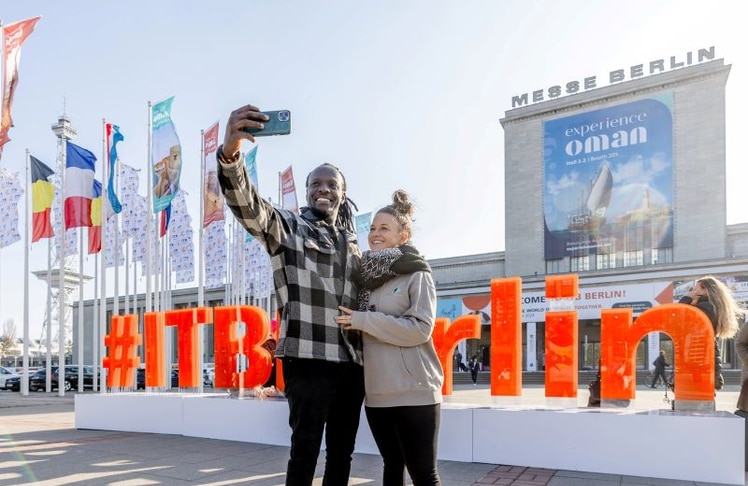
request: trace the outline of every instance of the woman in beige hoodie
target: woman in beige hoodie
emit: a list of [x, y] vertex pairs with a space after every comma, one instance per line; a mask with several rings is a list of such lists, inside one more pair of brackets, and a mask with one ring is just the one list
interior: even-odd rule
[[340, 307], [341, 315], [335, 320], [345, 329], [362, 330], [366, 397], [365, 409], [370, 428], [384, 462], [383, 486], [404, 486], [406, 468], [415, 486], [441, 484], [437, 469], [437, 448], [443, 373], [432, 339], [436, 310], [436, 290], [429, 265], [410, 243], [413, 206], [404, 190], [393, 193], [393, 203], [379, 210], [373, 219], [368, 237], [370, 250], [363, 253], [360, 276], [353, 278], [359, 289], [358, 311]]

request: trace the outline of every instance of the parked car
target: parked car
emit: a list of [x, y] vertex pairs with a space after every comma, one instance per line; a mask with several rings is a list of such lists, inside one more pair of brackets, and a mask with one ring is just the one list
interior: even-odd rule
[[[22, 375], [23, 369], [18, 369], [14, 374], [6, 378], [4, 384], [4, 388], [8, 390], [15, 391], [20, 391], [20, 383]], [[29, 368], [29, 377], [37, 371], [38, 371], [38, 368]]]
[[[66, 365], [65, 368], [63, 390], [68, 391], [78, 388], [78, 365]], [[46, 368], [41, 368], [29, 376], [29, 391], [46, 390]], [[83, 382], [84, 388], [93, 388], [94, 371], [94, 367], [83, 365]], [[51, 385], [52, 389], [58, 389], [58, 366], [52, 366], [51, 369], [52, 374], [51, 379]]]
[[15, 375], [9, 377], [5, 379], [5, 389], [13, 391], [20, 391], [20, 383], [21, 375]]
[[[146, 388], [145, 381], [145, 368], [138, 368], [136, 376], [136, 389], [140, 390]], [[171, 372], [171, 388], [179, 388], [179, 377], [178, 370], [174, 369]]]
[[20, 377], [20, 374], [19, 374], [13, 370], [4, 367], [0, 367], [0, 389], [7, 389], [6, 382], [8, 379], [14, 376]]

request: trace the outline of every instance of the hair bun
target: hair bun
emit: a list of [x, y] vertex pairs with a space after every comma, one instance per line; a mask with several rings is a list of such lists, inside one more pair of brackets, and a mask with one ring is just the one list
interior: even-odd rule
[[398, 212], [402, 214], [412, 218], [414, 211], [414, 207], [412, 203], [408, 194], [403, 190], [399, 189], [394, 192], [392, 196], [393, 204], [394, 209]]

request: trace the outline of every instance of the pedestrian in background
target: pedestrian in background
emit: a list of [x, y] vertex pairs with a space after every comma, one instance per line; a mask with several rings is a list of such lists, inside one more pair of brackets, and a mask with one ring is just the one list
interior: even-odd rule
[[478, 361], [477, 355], [474, 355], [471, 359], [468, 366], [470, 370], [471, 374], [471, 378], [474, 386], [478, 385], [477, 384], [478, 373], [480, 368], [480, 365]]
[[670, 364], [666, 362], [665, 354], [665, 350], [660, 350], [659, 355], [653, 362], [654, 367], [654, 374], [653, 379], [650, 385], [651, 388], [656, 388], [657, 384], [658, 378], [661, 378], [664, 385], [667, 386], [668, 383], [665, 374], [665, 368], [670, 366]]

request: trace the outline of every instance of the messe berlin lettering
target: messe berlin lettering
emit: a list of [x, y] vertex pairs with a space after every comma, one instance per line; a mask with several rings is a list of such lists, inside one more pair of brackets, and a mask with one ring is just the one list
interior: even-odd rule
[[[166, 387], [166, 326], [176, 327], [179, 388], [198, 387], [201, 380], [199, 326], [212, 323], [214, 327], [215, 388], [253, 388], [265, 382], [271, 372], [272, 357], [262, 346], [270, 331], [269, 317], [262, 308], [251, 306], [228, 306], [212, 308], [196, 308], [145, 313], [142, 337], [139, 333], [137, 315], [114, 316], [105, 343], [108, 350], [103, 365], [108, 369], [107, 386], [111, 389], [133, 388], [134, 368], [141, 366], [137, 350], [142, 340], [145, 352], [146, 387]], [[653, 332], [666, 332], [673, 341], [677, 401], [711, 401], [714, 396], [714, 332], [708, 318], [693, 306], [673, 303], [647, 309], [634, 321], [632, 307], [601, 309], [601, 399], [631, 399], [635, 397], [636, 349], [642, 338]], [[552, 304], [545, 314], [545, 397], [576, 397], [578, 388], [578, 316], [576, 310], [553, 310], [568, 305], [579, 294], [578, 275], [546, 276], [545, 298]], [[491, 307], [490, 388], [491, 396], [520, 396], [522, 388], [522, 280], [518, 277], [491, 280]], [[452, 395], [453, 352], [460, 340], [481, 338], [481, 320], [479, 315], [464, 315], [455, 319], [437, 318], [433, 334], [434, 343], [445, 374], [443, 394]], [[283, 388], [282, 371], [278, 370], [278, 387]]]
[[[696, 53], [689, 51], [684, 54], [671, 56], [667, 59], [661, 59], [653, 60], [646, 64], [637, 64], [625, 69], [618, 69], [610, 71], [608, 75], [608, 83], [613, 84], [650, 75], [658, 74], [668, 71], [715, 59], [715, 46], [707, 48], [701, 48]], [[597, 76], [590, 76], [577, 80], [569, 81], [562, 85], [553, 85], [546, 89], [537, 90], [512, 97], [512, 108], [524, 106], [535, 103], [558, 98], [564, 95], [574, 94], [599, 87]]]

